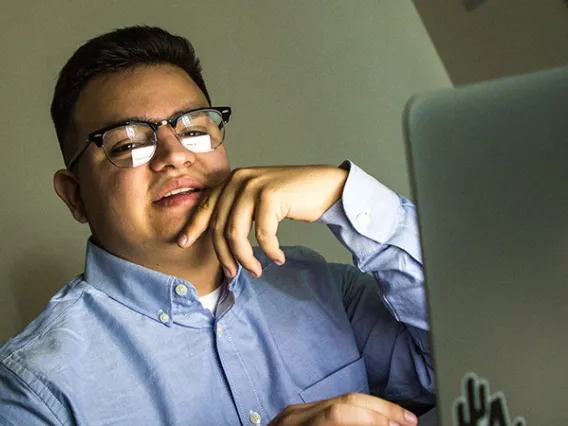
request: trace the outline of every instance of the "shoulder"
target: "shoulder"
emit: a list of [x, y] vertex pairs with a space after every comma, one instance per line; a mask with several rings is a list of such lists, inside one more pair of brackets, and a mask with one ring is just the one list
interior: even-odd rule
[[49, 302], [43, 311], [21, 332], [12, 338], [0, 348], [0, 365], [1, 365], [22, 378], [34, 371], [45, 371], [51, 369], [58, 369], [60, 364], [65, 362], [60, 355], [64, 352], [69, 350], [69, 341], [77, 337], [75, 331], [81, 329], [81, 321], [77, 321], [82, 313], [81, 301], [87, 286], [80, 275], [63, 287]]
[[268, 259], [259, 247], [254, 248], [255, 257], [260, 261], [263, 268], [263, 275], [262, 280], [270, 287], [282, 289], [293, 288], [295, 292], [306, 292], [326, 298], [333, 296], [341, 298], [350, 282], [366, 275], [352, 265], [328, 262], [321, 254], [310, 248], [303, 246], [282, 246], [286, 259], [284, 266], [278, 266]]
[[[353, 265], [341, 263], [328, 262], [325, 257], [315, 250], [304, 246], [296, 245], [298, 246], [284, 246], [280, 247], [284, 253], [286, 258], [285, 269], [314, 270], [321, 272], [325, 270], [337, 279], [341, 280], [347, 277], [351, 279], [355, 276], [366, 275]], [[264, 270], [274, 264], [270, 258], [269, 260], [259, 247], [253, 247], [254, 255], [260, 262]]]

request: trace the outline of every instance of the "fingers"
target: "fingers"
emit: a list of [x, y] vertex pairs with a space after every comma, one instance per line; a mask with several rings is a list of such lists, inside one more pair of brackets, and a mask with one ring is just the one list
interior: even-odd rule
[[232, 208], [238, 187], [235, 182], [231, 183], [229, 180], [212, 189], [210, 193], [203, 198], [193, 215], [180, 234], [178, 241], [178, 245], [183, 248], [189, 247], [208, 229], [210, 230], [215, 251], [226, 277], [231, 278], [237, 273], [237, 261], [231, 251], [230, 246], [225, 237], [226, 224]]
[[344, 425], [353, 426], [365, 426], [369, 425], [386, 426], [413, 426], [417, 424], [416, 417], [395, 404], [372, 396], [361, 394], [347, 394], [339, 397], [317, 403], [289, 406], [269, 424], [273, 426], [297, 426], [301, 425], [326, 426]]
[[412, 426], [416, 425], [418, 420], [414, 414], [404, 409], [398, 405], [383, 399], [363, 394], [352, 393], [343, 395], [332, 400], [334, 402], [356, 406], [367, 409], [385, 416], [392, 422], [401, 426]]
[[266, 191], [258, 196], [257, 207], [255, 213], [255, 237], [260, 247], [268, 258], [274, 261], [276, 264], [281, 265], [285, 262], [285, 256], [280, 248], [277, 236], [278, 225], [283, 218], [281, 214], [280, 202], [273, 191]]
[[204, 195], [197, 207], [190, 220], [183, 228], [178, 237], [178, 245], [183, 248], [191, 246], [209, 227], [210, 220], [219, 197], [223, 189], [224, 185], [217, 186]]
[[[283, 264], [285, 260], [284, 254], [280, 249], [276, 234], [280, 218], [278, 214], [278, 202], [273, 196], [267, 197], [263, 191], [258, 191], [254, 188], [242, 187], [233, 188], [229, 183], [221, 196], [223, 200], [217, 203], [217, 208], [212, 217], [213, 241], [219, 259], [232, 276], [237, 272], [237, 261], [254, 276], [259, 277], [262, 273], [262, 264], [255, 258], [253, 249], [248, 238], [254, 219], [255, 223], [255, 234], [260, 247], [270, 259], [279, 264]], [[234, 194], [232, 202], [225, 200], [225, 194]]]
[[325, 408], [314, 420], [314, 425], [334, 425], [357, 426], [395, 426], [388, 417], [382, 414], [363, 407], [361, 407], [344, 403], [335, 403]]
[[[254, 256], [252, 247], [248, 239], [248, 235], [251, 229], [255, 206], [253, 198], [243, 190], [240, 194], [229, 196], [227, 200], [224, 199], [222, 203], [218, 203], [218, 207], [213, 216], [211, 225], [213, 232], [213, 241], [217, 255], [225, 270], [228, 277], [232, 277], [236, 274], [238, 266], [237, 261], [254, 276], [259, 277], [262, 272], [262, 267], [260, 263]], [[233, 189], [228, 185], [224, 192], [234, 194]]]
[[255, 277], [259, 277], [262, 273], [262, 267], [259, 261], [254, 257], [254, 253], [248, 238], [252, 225], [255, 210], [254, 191], [247, 187], [246, 181], [239, 179], [229, 179], [222, 184], [216, 187], [203, 199], [190, 219], [178, 237], [178, 245], [183, 248], [188, 247], [194, 242], [209, 228], [217, 257], [227, 277], [231, 278], [236, 275], [239, 263]]
[[209, 228], [216, 254], [223, 267], [226, 276], [232, 279], [236, 274], [239, 263], [255, 277], [259, 277], [262, 273], [262, 267], [259, 261], [255, 258], [253, 249], [248, 238], [254, 220], [255, 223], [255, 235], [259, 245], [269, 259], [280, 265], [285, 262], [284, 253], [280, 250], [278, 240], [276, 236], [279, 222], [285, 217], [282, 207], [275, 190], [260, 186], [245, 173], [241, 172], [233, 175], [220, 186], [215, 188], [202, 201], [198, 206], [194, 214], [178, 238], [178, 243], [182, 248], [188, 247]]
[[387, 417], [379, 413], [374, 412], [368, 409], [347, 404], [336, 403], [326, 406], [317, 406], [308, 410], [304, 409], [298, 409], [285, 412], [270, 423], [270, 426], [364, 426], [395, 426]]
[[[284, 253], [280, 250], [278, 240], [276, 235], [279, 223], [283, 218], [278, 214], [281, 210], [278, 199], [273, 191], [259, 190], [255, 187], [250, 188], [245, 185], [242, 191], [236, 195], [232, 207], [221, 207], [221, 202], [216, 213], [218, 222], [215, 228], [219, 227], [215, 232], [215, 244], [219, 246], [218, 255], [221, 256], [220, 251], [223, 250], [223, 256], [229, 258], [231, 254], [244, 268], [250, 271], [253, 276], [258, 277], [262, 274], [262, 267], [259, 261], [254, 257], [254, 253], [248, 237], [254, 218], [255, 224], [255, 236], [260, 247], [269, 259], [280, 265], [285, 262]], [[230, 253], [224, 253], [227, 248], [227, 242]], [[229, 184], [224, 193], [230, 191]]]

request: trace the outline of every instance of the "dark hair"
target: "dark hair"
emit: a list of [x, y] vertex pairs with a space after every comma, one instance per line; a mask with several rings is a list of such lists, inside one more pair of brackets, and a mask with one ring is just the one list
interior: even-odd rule
[[181, 36], [175, 36], [160, 28], [145, 26], [133, 26], [115, 30], [92, 39], [77, 49], [62, 69], [56, 85], [51, 106], [51, 113], [62, 154], [67, 165], [69, 158], [65, 151], [64, 140], [72, 124], [72, 119], [74, 107], [81, 92], [90, 80], [96, 75], [112, 73], [131, 68], [139, 65], [172, 64], [184, 69], [202, 91], [211, 105], [211, 101], [202, 74], [201, 65], [190, 42]]

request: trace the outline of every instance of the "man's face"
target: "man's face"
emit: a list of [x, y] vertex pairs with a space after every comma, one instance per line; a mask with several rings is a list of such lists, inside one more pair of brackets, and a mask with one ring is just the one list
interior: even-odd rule
[[[102, 149], [91, 143], [78, 162], [78, 177], [85, 215], [96, 241], [109, 251], [122, 257], [129, 258], [142, 251], [174, 245], [179, 232], [202, 197], [203, 192], [164, 198], [164, 193], [175, 186], [209, 188], [220, 183], [228, 174], [230, 169], [226, 152], [222, 145], [212, 152], [197, 154], [187, 151], [176, 138], [170, 125], [159, 126], [157, 150], [150, 162], [135, 168], [118, 168], [108, 161]], [[207, 99], [186, 72], [170, 64], [140, 67], [110, 75], [97, 77], [90, 81], [81, 94], [76, 105], [74, 118], [80, 141], [85, 139], [89, 133], [115, 123], [135, 118], [156, 122], [170, 118], [178, 112], [208, 106]]]

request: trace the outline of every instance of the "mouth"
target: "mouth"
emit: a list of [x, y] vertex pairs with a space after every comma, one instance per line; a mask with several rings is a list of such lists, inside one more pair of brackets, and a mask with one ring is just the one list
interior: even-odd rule
[[162, 207], [170, 207], [190, 205], [195, 204], [201, 195], [202, 189], [198, 188], [188, 187], [180, 188], [171, 191], [166, 194], [161, 198], [154, 203]]

